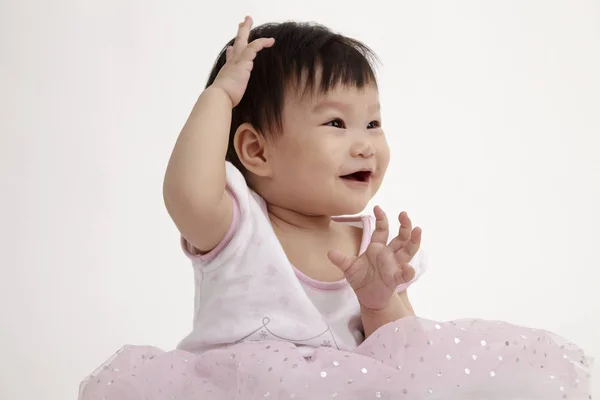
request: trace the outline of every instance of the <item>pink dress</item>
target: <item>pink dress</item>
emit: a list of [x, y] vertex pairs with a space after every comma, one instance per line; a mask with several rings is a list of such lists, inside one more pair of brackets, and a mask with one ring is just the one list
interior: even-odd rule
[[[479, 399], [517, 400], [590, 399], [589, 360], [579, 348], [548, 332], [496, 322], [473, 319], [450, 322], [439, 322], [414, 317], [402, 319], [382, 327], [365, 340], [360, 321], [360, 310], [356, 297], [346, 281], [327, 283], [311, 280], [291, 265], [273, 231], [262, 199], [248, 188], [239, 171], [227, 164], [227, 187], [234, 200], [234, 218], [230, 229], [222, 243], [209, 254], [199, 255], [182, 239], [183, 248], [194, 268], [196, 291], [193, 329], [173, 351], [166, 351], [150, 346], [125, 346], [81, 383], [79, 400], [274, 399]], [[339, 219], [363, 229], [362, 253], [368, 244], [374, 226], [370, 217]], [[414, 280], [397, 288], [401, 292], [426, 270], [424, 258], [420, 254], [412, 263], [417, 273]]]
[[296, 345], [280, 341], [244, 342], [197, 354], [180, 350], [165, 352], [153, 347], [127, 345], [82, 383], [79, 400], [244, 399], [477, 399], [519, 400], [591, 399], [588, 369], [589, 361], [580, 349], [548, 332], [497, 322], [478, 320], [462, 320], [454, 322], [438, 322], [415, 318], [406, 318], [382, 327], [351, 352], [321, 346], [309, 359], [302, 356]]

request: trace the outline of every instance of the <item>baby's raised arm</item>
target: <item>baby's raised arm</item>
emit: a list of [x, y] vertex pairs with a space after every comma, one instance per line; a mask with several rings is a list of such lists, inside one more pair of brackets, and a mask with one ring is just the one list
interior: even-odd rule
[[225, 157], [227, 150], [230, 130], [232, 110], [240, 101], [246, 89], [256, 54], [262, 49], [273, 45], [274, 39], [260, 38], [248, 44], [248, 36], [253, 22], [248, 16], [239, 26], [234, 44], [227, 49], [227, 60], [214, 81], [199, 97], [177, 140], [166, 170], [163, 187], [164, 200], [168, 212], [184, 238], [199, 251], [207, 252], [214, 248], [225, 236], [232, 221], [233, 209], [232, 199], [225, 189], [226, 185]]

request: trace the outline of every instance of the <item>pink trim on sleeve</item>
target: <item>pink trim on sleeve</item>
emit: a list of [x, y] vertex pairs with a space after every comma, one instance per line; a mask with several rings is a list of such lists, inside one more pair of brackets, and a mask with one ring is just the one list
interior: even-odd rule
[[231, 195], [233, 207], [232, 218], [230, 226], [226, 234], [218, 245], [213, 249], [206, 253], [200, 254], [182, 235], [181, 240], [181, 247], [186, 256], [195, 261], [199, 261], [205, 263], [209, 262], [215, 259], [219, 254], [230, 242], [238, 228], [240, 219], [240, 209], [238, 200], [232, 190], [228, 186], [227, 191]]
[[404, 291], [414, 283], [414, 281], [419, 277], [415, 275], [415, 278], [409, 282], [405, 283], [402, 284], [397, 286], [396, 291], [398, 293], [400, 293]]

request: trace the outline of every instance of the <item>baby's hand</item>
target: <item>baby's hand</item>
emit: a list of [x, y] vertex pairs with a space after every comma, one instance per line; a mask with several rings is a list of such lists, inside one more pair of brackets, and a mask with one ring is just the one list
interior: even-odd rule
[[231, 99], [233, 107], [237, 106], [241, 100], [245, 92], [253, 66], [253, 62], [258, 52], [264, 48], [271, 47], [274, 43], [274, 38], [259, 38], [253, 41], [249, 44], [248, 39], [252, 23], [251, 17], [246, 17], [243, 22], [239, 24], [238, 31], [233, 46], [229, 46], [226, 51], [226, 62], [220, 70], [217, 76], [211, 86], [215, 88], [219, 88], [225, 91]]
[[328, 255], [331, 262], [344, 272], [345, 277], [355, 292], [361, 307], [374, 311], [384, 309], [389, 303], [397, 288], [400, 284], [408, 282], [414, 278], [415, 272], [409, 263], [420, 247], [421, 237], [421, 229], [417, 227], [413, 229], [411, 221], [407, 214], [403, 212], [398, 216], [401, 224], [398, 235], [387, 245], [389, 230], [387, 217], [381, 208], [375, 207], [374, 212], [376, 219], [376, 228], [372, 236], [371, 243], [363, 254], [358, 257], [352, 257], [346, 256], [335, 250], [330, 251]]

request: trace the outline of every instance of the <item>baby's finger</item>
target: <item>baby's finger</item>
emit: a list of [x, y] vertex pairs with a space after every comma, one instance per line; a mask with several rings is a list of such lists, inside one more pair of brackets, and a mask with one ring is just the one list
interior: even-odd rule
[[414, 277], [416, 273], [414, 269], [408, 264], [403, 264], [398, 270], [394, 276], [395, 282], [397, 286], [411, 281]]
[[274, 38], [258, 38], [253, 41], [248, 45], [239, 58], [240, 60], [249, 61], [253, 61], [256, 56], [258, 52], [265, 48], [271, 47], [275, 42]]
[[412, 226], [412, 222], [407, 213], [402, 211], [399, 215], [398, 219], [400, 223], [400, 226], [398, 236], [400, 239], [405, 241], [409, 239], [411, 236]]
[[411, 237], [412, 222], [405, 211], [399, 214], [398, 219], [400, 223], [398, 234], [394, 239], [390, 242], [389, 247], [395, 252], [399, 250], [404, 247]]
[[413, 258], [420, 248], [422, 236], [422, 232], [421, 228], [417, 227], [413, 229], [411, 234], [410, 239], [405, 245], [404, 249], [411, 259]]
[[336, 250], [330, 250], [327, 255], [330, 261], [339, 269], [345, 274], [350, 268], [355, 261], [356, 257], [349, 257]]
[[389, 224], [385, 213], [378, 205], [374, 209], [374, 213], [376, 220], [376, 224], [375, 229], [372, 235], [371, 242], [376, 242], [386, 244], [389, 236]]
[[231, 59], [233, 52], [233, 48], [232, 46], [228, 46], [226, 50], [226, 61], [229, 61]]
[[252, 26], [252, 21], [251, 17], [247, 16], [242, 23], [239, 24], [238, 31], [235, 39], [233, 45], [233, 49], [232, 56], [236, 57], [240, 56], [244, 50], [248, 45], [248, 39], [250, 30]]

